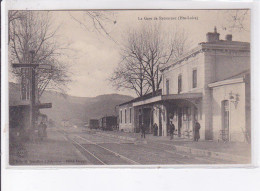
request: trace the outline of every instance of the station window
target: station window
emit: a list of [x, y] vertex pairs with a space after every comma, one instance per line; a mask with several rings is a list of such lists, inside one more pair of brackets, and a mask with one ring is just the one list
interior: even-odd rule
[[122, 123], [122, 109], [120, 112], [120, 123]]
[[181, 73], [178, 77], [178, 95], [182, 90], [182, 76]]
[[125, 108], [125, 123], [127, 123], [127, 110]]
[[195, 88], [197, 87], [197, 69], [194, 69], [192, 73], [192, 87]]
[[130, 108], [129, 115], [129, 121], [131, 124], [132, 120], [132, 108]]
[[166, 94], [169, 95], [169, 79], [166, 79]]

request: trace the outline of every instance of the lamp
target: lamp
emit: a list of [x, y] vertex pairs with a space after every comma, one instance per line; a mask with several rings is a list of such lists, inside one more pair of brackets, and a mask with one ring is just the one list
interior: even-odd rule
[[229, 93], [229, 98], [230, 102], [234, 104], [234, 105], [236, 109], [239, 101], [240, 101], [239, 98], [239, 94], [237, 93], [238, 94], [233, 94], [232, 91]]

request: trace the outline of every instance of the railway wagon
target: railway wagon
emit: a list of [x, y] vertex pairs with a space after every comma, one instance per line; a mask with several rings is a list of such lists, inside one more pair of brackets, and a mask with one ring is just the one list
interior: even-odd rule
[[99, 126], [99, 120], [97, 119], [90, 119], [89, 122], [89, 128], [92, 129], [97, 129]]
[[100, 118], [99, 121], [99, 129], [102, 129], [103, 118]]
[[99, 127], [103, 130], [111, 130], [116, 129], [117, 125], [117, 117], [115, 116], [104, 116], [106, 117], [102, 117], [100, 120], [101, 126]]

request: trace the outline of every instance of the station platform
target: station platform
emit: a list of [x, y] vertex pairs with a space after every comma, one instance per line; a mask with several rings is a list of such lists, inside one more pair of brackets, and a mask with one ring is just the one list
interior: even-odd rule
[[177, 150], [182, 152], [186, 152], [197, 155], [201, 155], [209, 157], [228, 159], [232, 159], [236, 160], [238, 157], [242, 161], [247, 161], [247, 162], [251, 161], [251, 144], [244, 142], [220, 142], [216, 141], [200, 140], [197, 143], [190, 139], [181, 138], [175, 135], [172, 141], [169, 136], [154, 136], [151, 134], [146, 134], [146, 138], [141, 138], [141, 133], [135, 133], [116, 131], [99, 131], [96, 133], [100, 133], [103, 135], [111, 137], [116, 137], [120, 139], [125, 139], [127, 140], [140, 142], [142, 140], [149, 144], [149, 142], [155, 142], [160, 144], [171, 145]]

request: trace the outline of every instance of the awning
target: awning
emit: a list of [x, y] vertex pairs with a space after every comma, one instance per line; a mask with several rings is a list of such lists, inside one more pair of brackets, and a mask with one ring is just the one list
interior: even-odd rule
[[133, 106], [137, 106], [144, 105], [157, 102], [162, 100], [162, 96], [160, 95], [161, 96], [156, 96], [151, 98], [136, 102], [133, 103]]
[[157, 96], [144, 100], [136, 102], [133, 103], [133, 106], [138, 106], [145, 105], [158, 102], [163, 101], [171, 100], [190, 99], [195, 99], [202, 98], [202, 93], [184, 93], [182, 94], [175, 94], [163, 95]]
[[193, 99], [200, 98], [202, 97], [202, 93], [184, 93], [182, 94], [174, 94], [164, 95], [162, 96], [162, 100], [170, 100], [185, 99]]
[[238, 83], [242, 83], [244, 82], [244, 78], [235, 78], [233, 79], [229, 79], [225, 80], [212, 83], [208, 84], [209, 87], [212, 88], [220, 86], [229, 85]]

